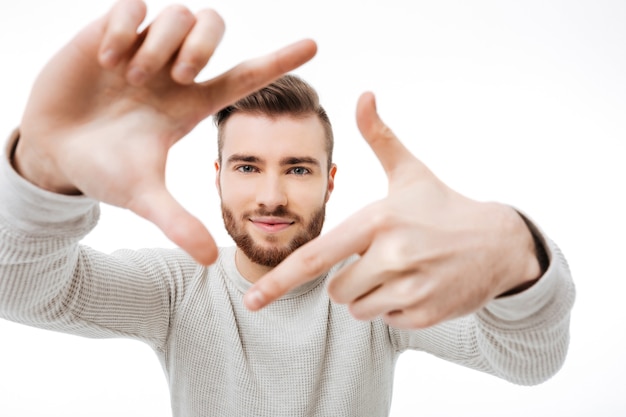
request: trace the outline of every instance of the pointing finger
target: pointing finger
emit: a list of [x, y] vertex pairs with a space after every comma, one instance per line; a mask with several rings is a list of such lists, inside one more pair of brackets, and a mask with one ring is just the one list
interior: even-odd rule
[[208, 265], [215, 261], [217, 254], [217, 247], [212, 237], [204, 225], [181, 206], [163, 186], [135, 196], [127, 207], [137, 214], [153, 223], [162, 230], [169, 239], [192, 256], [199, 264]]
[[278, 78], [282, 75], [300, 66], [311, 59], [317, 53], [317, 44], [311, 40], [302, 40], [265, 56], [246, 61], [215, 78], [201, 84], [202, 92], [201, 96], [206, 112], [205, 116], [212, 114], [243, 97], [265, 86]]
[[374, 228], [367, 225], [370, 218], [369, 212], [367, 208], [355, 214], [326, 234], [315, 239], [295, 251], [279, 265], [259, 280], [248, 292], [244, 298], [245, 305], [252, 311], [258, 310], [269, 304], [296, 287], [314, 279], [328, 271], [340, 261], [354, 254], [360, 254], [366, 251], [372, 239]]

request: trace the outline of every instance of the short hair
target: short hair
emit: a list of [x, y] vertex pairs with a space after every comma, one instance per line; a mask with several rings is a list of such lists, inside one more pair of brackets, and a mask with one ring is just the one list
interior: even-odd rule
[[332, 127], [326, 112], [320, 104], [318, 95], [314, 88], [297, 76], [290, 74], [283, 76], [274, 82], [259, 90], [222, 109], [214, 115], [214, 122], [218, 131], [218, 159], [221, 163], [224, 138], [224, 127], [227, 121], [233, 114], [238, 113], [256, 114], [271, 117], [281, 116], [304, 117], [316, 115], [322, 124], [325, 133], [328, 170], [331, 166], [334, 141]]

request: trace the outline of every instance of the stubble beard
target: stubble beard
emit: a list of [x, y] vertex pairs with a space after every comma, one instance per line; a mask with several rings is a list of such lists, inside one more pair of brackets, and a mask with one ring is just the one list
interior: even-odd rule
[[[320, 235], [323, 225], [325, 217], [325, 205], [323, 205], [312, 214], [304, 229], [291, 239], [286, 245], [280, 246], [265, 247], [257, 243], [251, 235], [245, 231], [245, 225], [249, 218], [253, 216], [268, 216], [285, 217], [293, 219], [297, 223], [302, 223], [301, 217], [293, 214], [281, 206], [272, 211], [261, 209], [251, 212], [244, 213], [239, 220], [236, 220], [233, 212], [222, 203], [222, 214], [226, 230], [232, 238], [239, 249], [253, 262], [271, 268], [275, 267], [280, 263], [298, 248]], [[272, 243], [274, 237], [268, 236], [267, 242]]]

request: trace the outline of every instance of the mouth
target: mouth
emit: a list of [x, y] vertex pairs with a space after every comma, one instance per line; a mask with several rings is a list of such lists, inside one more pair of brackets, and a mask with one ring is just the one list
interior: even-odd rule
[[273, 217], [254, 217], [248, 219], [254, 226], [267, 233], [275, 233], [280, 232], [290, 227], [295, 222], [292, 220], [283, 218]]

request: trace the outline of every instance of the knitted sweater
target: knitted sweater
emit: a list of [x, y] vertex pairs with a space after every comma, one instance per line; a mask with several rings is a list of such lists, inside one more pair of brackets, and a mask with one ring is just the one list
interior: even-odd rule
[[424, 351], [445, 359], [521, 384], [536, 384], [548, 379], [562, 366], [569, 340], [569, 317], [575, 293], [566, 262], [555, 245], [543, 237], [551, 262], [544, 276], [531, 288], [517, 295], [495, 299], [477, 313], [422, 330], [408, 331], [388, 327], [381, 319], [363, 323], [352, 318], [344, 305], [332, 303], [325, 289], [326, 281], [341, 265], [287, 295], [260, 312], [252, 313], [243, 306], [242, 297], [251, 284], [240, 275], [234, 263], [235, 248], [221, 248], [217, 262], [209, 267], [200, 266], [181, 250], [151, 249], [104, 254], [78, 243], [97, 224], [99, 203], [83, 196], [66, 196], [46, 192], [25, 181], [12, 168], [5, 153], [0, 162], [0, 317], [23, 324], [96, 338], [127, 337], [144, 341], [157, 353], [169, 384], [174, 417], [239, 416], [387, 416], [390, 408], [394, 367], [398, 355], [408, 349]]

